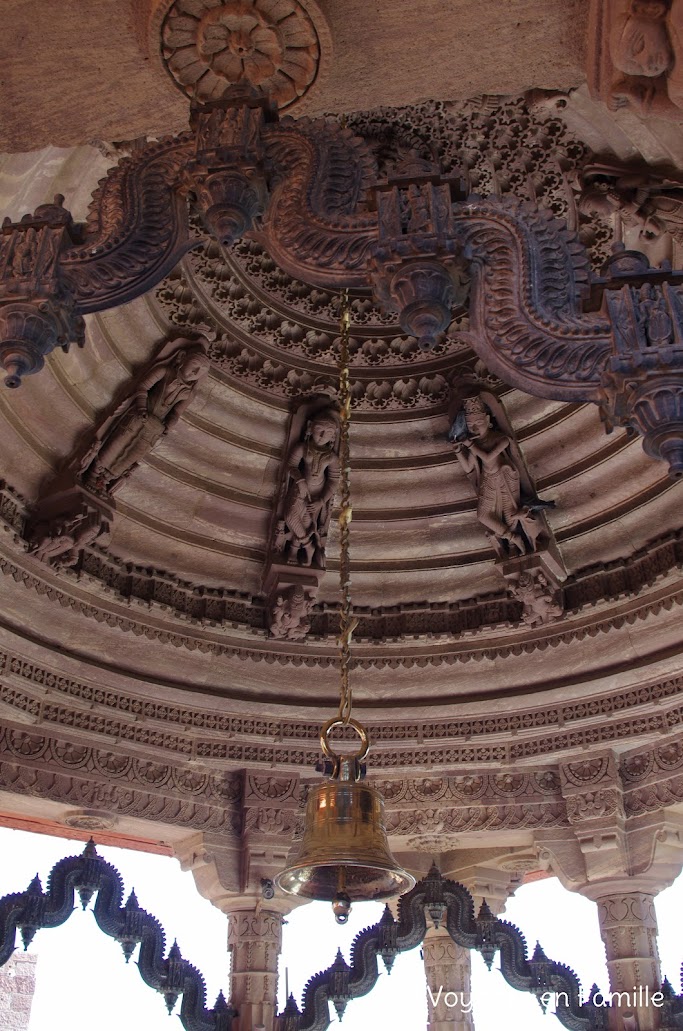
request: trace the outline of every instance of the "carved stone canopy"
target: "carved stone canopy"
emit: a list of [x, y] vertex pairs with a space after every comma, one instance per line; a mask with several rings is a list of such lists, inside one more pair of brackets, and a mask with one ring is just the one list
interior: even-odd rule
[[[597, 895], [614, 873], [664, 883], [677, 861], [681, 790], [680, 487], [623, 427], [676, 468], [681, 313], [678, 278], [660, 260], [677, 262], [677, 180], [672, 171], [645, 174], [636, 142], [606, 159], [595, 145], [606, 125], [581, 96], [515, 95], [536, 82], [509, 75], [506, 98], [478, 95], [472, 78], [465, 101], [446, 80], [438, 100], [405, 106], [401, 73], [368, 111], [366, 96], [349, 100], [346, 120], [315, 118], [342, 94], [320, 13], [312, 3], [139, 4], [141, 39], [164, 39], [143, 75], [158, 88], [160, 125], [141, 106], [107, 123], [101, 96], [86, 132], [128, 140], [176, 129], [176, 137], [138, 142], [97, 188], [105, 169], [95, 149], [7, 160], [6, 174], [20, 183], [0, 239], [9, 323], [3, 362], [22, 387], [1, 393], [0, 533], [0, 806], [71, 826], [167, 842], [225, 912], [283, 867], [318, 752], [318, 727], [338, 697], [338, 547], [332, 438], [307, 452], [312, 414], [335, 409], [339, 286], [351, 287], [351, 332], [354, 654], [354, 700], [373, 738], [372, 771], [381, 780], [392, 844], [422, 874], [437, 851], [453, 870], [481, 871], [483, 850], [499, 887], [539, 864]], [[533, 511], [523, 555], [487, 536], [481, 501], [496, 477], [472, 485], [448, 441], [457, 399], [484, 398], [527, 502], [541, 502], [542, 533]], [[569, 48], [550, 85], [573, 85], [581, 76], [574, 18], [549, 3], [548, 52], [561, 23]], [[646, 235], [656, 225], [661, 250], [634, 255], [629, 232]], [[14, 140], [41, 141], [38, 113]], [[62, 204], [47, 203], [77, 177], [83, 185]], [[187, 130], [187, 104], [176, 86], [200, 100]]]

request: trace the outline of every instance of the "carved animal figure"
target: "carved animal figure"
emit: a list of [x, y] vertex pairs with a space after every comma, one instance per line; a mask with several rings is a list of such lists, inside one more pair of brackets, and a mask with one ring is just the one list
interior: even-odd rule
[[96, 442], [83, 459], [80, 468], [80, 474], [86, 484], [96, 490], [109, 490], [128, 476], [142, 459], [150, 452], [158, 440], [174, 426], [189, 403], [195, 386], [209, 372], [209, 360], [203, 348], [185, 339], [172, 354], [155, 363], [98, 431]]

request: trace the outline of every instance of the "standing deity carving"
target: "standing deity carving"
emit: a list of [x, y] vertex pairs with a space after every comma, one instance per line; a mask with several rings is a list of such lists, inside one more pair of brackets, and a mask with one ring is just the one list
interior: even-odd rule
[[508, 558], [536, 551], [539, 539], [547, 537], [544, 523], [538, 516], [539, 511], [549, 506], [535, 497], [523, 498], [521, 482], [523, 473], [521, 457], [514, 440], [495, 425], [491, 412], [480, 395], [465, 398], [452, 424], [449, 437], [454, 446], [456, 457], [478, 496], [477, 518], [484, 527], [498, 558]]
[[274, 549], [282, 553], [287, 563], [306, 567], [325, 568], [325, 548], [331, 509], [340, 475], [339, 458], [339, 421], [337, 413], [330, 407], [312, 415], [307, 422], [301, 439], [295, 442], [288, 454], [282, 515], [277, 525]]
[[190, 402], [195, 387], [209, 372], [209, 359], [202, 345], [195, 341], [181, 339], [163, 348], [157, 359], [98, 430], [96, 440], [81, 462], [80, 475], [85, 485], [97, 491], [110, 491], [118, 486], [153, 448], [157, 441], [175, 425]]

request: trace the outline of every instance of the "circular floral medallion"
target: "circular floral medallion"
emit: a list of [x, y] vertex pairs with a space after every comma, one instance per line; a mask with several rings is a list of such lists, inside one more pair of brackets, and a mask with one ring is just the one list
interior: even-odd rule
[[175, 0], [168, 10], [162, 24], [162, 56], [169, 72], [181, 89], [191, 97], [202, 102], [219, 99], [233, 85], [247, 85], [266, 92], [280, 109], [291, 107], [308, 91], [318, 76], [322, 50], [321, 35], [326, 39], [326, 28], [318, 9], [308, 0], [186, 0]]

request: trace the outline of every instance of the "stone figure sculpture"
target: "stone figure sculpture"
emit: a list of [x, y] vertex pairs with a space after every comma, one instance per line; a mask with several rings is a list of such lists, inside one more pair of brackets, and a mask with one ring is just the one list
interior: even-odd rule
[[175, 342], [171, 353], [162, 353], [146, 374], [136, 383], [130, 393], [98, 430], [96, 441], [85, 456], [80, 466], [80, 475], [85, 485], [97, 491], [110, 491], [124, 480], [152, 449], [159, 439], [174, 426], [189, 403], [197, 383], [206, 376], [209, 370], [209, 360], [201, 344], [184, 339]]
[[302, 585], [293, 585], [277, 596], [270, 615], [270, 632], [272, 637], [294, 641], [304, 640], [310, 629], [309, 611], [312, 603], [312, 598], [308, 596]]
[[284, 490], [282, 517], [277, 526], [275, 540], [275, 550], [284, 553], [287, 563], [321, 569], [325, 567], [325, 547], [331, 508], [340, 474], [338, 451], [339, 445], [339, 425], [337, 413], [330, 407], [311, 416], [306, 425], [302, 440], [294, 444], [288, 456]]
[[487, 531], [487, 535], [499, 558], [508, 558], [535, 551], [539, 539], [546, 531], [536, 512], [550, 505], [536, 498], [522, 499], [519, 460], [511, 438], [494, 426], [491, 413], [479, 395], [465, 399], [451, 427], [449, 438], [454, 445], [457, 459], [473, 486], [478, 498], [477, 518]]
[[595, 216], [608, 217], [618, 213], [624, 228], [637, 234], [636, 247], [651, 256], [651, 260], [672, 259], [671, 237], [683, 245], [683, 182], [657, 175], [650, 170], [622, 165], [615, 161], [586, 166], [580, 178], [577, 205], [580, 214], [589, 219]]
[[75, 566], [83, 549], [97, 540], [103, 545], [109, 542], [110, 528], [109, 522], [97, 510], [88, 510], [58, 521], [42, 530], [31, 549], [36, 558], [60, 568], [69, 568]]
[[547, 579], [542, 572], [537, 572], [535, 576], [531, 573], [526, 572], [521, 574], [517, 582], [509, 585], [510, 594], [524, 605], [524, 609], [521, 620], [530, 627], [555, 621], [564, 615], [564, 610], [555, 597], [553, 590]]
[[683, 110], [683, 78], [680, 67], [683, 50], [683, 3], [679, 0], [621, 0], [615, 7], [609, 41], [610, 58], [615, 69], [623, 76], [611, 85], [612, 105], [619, 107], [631, 104], [643, 110], [656, 109], [667, 103]]

